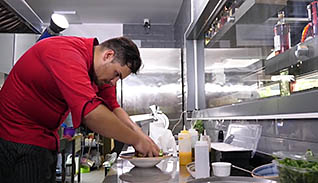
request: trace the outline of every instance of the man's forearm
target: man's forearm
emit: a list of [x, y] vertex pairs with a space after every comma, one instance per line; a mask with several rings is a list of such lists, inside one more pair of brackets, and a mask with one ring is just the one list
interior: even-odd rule
[[84, 123], [87, 127], [103, 136], [116, 139], [117, 140], [125, 143], [134, 145], [137, 143], [138, 139], [138, 134], [133, 130], [129, 127], [123, 123], [110, 111], [103, 105], [100, 105], [97, 107], [92, 111], [84, 117]]
[[125, 111], [121, 108], [120, 107], [115, 109], [114, 108], [113, 112], [119, 119], [120, 120], [124, 123], [130, 128], [136, 131], [142, 130], [141, 129], [141, 128], [129, 118], [129, 116], [126, 111]]

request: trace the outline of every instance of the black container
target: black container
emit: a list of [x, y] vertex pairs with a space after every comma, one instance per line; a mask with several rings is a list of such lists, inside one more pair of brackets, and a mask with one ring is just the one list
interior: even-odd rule
[[218, 133], [218, 142], [223, 142], [224, 140], [224, 134], [222, 130], [221, 129]]
[[[250, 163], [252, 151], [227, 151], [225, 152], [216, 150], [212, 148], [211, 151], [211, 157], [210, 157], [212, 162], [228, 162], [232, 164], [233, 165], [246, 169], [251, 169]], [[244, 172], [240, 170], [236, 169], [232, 167], [231, 170], [231, 176], [252, 176], [248, 173]]]

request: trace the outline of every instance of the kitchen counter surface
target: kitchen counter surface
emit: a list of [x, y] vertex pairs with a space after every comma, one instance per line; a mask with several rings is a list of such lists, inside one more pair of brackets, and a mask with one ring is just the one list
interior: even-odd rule
[[110, 182], [115, 183], [138, 182], [151, 182], [158, 183], [156, 182], [165, 183], [184, 183], [193, 179], [184, 166], [179, 166], [178, 157], [171, 157], [167, 159], [160, 162], [156, 167], [148, 168], [141, 168], [135, 167], [127, 160], [121, 159], [119, 158], [116, 163], [112, 166], [104, 180], [103, 183], [108, 183]]

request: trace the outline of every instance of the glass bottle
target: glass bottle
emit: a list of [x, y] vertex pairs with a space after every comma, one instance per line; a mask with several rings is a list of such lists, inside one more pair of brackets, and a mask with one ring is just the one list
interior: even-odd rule
[[[282, 80], [279, 82], [280, 88], [280, 92], [281, 96], [289, 96], [291, 94], [290, 91], [290, 84], [288, 80]], [[289, 71], [287, 67], [286, 69], [284, 69], [280, 71], [280, 75], [289, 75]]]
[[311, 18], [312, 27], [313, 31], [313, 35], [315, 38], [318, 34], [318, 1], [314, 1], [310, 3], [307, 8], [308, 12], [308, 16], [310, 20]]
[[277, 55], [284, 52], [289, 49], [291, 45], [290, 32], [290, 25], [285, 22], [284, 12], [282, 11], [278, 13], [278, 21], [276, 25], [274, 27], [274, 45], [275, 55]]

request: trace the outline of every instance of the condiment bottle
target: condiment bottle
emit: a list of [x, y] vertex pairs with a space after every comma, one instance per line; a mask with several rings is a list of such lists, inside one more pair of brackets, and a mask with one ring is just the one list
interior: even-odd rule
[[201, 140], [196, 142], [195, 147], [195, 177], [196, 179], [201, 178], [205, 178], [210, 176], [209, 153], [209, 148], [208, 141], [203, 140], [202, 136], [201, 139]]
[[191, 137], [189, 132], [184, 128], [178, 135], [179, 153], [179, 161], [180, 165], [186, 165], [191, 162], [192, 162], [191, 142]]
[[224, 134], [222, 130], [221, 129], [218, 133], [218, 142], [223, 142], [224, 140]]
[[198, 133], [195, 129], [191, 128], [190, 127], [189, 131], [191, 138], [191, 142], [192, 156], [192, 161], [194, 161], [194, 156], [195, 152], [194, 154], [195, 149], [195, 145], [198, 140]]
[[206, 130], [204, 130], [204, 132], [200, 139], [201, 140], [202, 138], [203, 141], [207, 141], [209, 149], [210, 152], [211, 146], [211, 139], [209, 135], [208, 136]]
[[211, 139], [209, 135], [208, 136], [206, 131], [205, 129], [203, 134], [205, 134], [201, 136], [200, 140], [205, 141], [207, 142], [208, 146], [209, 153], [209, 157], [211, 157], [210, 160], [210, 164], [209, 164], [210, 166], [212, 162], [212, 158], [211, 145]]
[[278, 21], [276, 25], [274, 27], [274, 45], [275, 55], [277, 55], [284, 52], [290, 48], [291, 47], [290, 28], [289, 24], [288, 24], [285, 22], [284, 11], [282, 11], [278, 13]]

